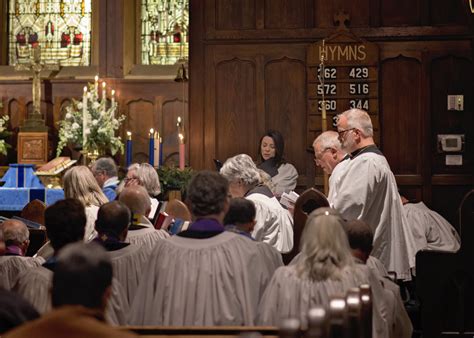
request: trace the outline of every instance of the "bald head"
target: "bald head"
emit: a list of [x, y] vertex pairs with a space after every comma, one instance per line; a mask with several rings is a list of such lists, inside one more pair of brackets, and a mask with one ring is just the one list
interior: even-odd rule
[[21, 250], [23, 255], [25, 254], [29, 244], [29, 232], [26, 225], [22, 221], [11, 219], [4, 222], [2, 226], [3, 230], [4, 240], [7, 247], [12, 246], [18, 246]]
[[105, 234], [117, 236], [116, 237], [121, 240], [125, 240], [128, 231], [128, 227], [130, 223], [131, 219], [130, 211], [126, 205], [119, 201], [114, 201], [105, 204], [101, 206], [98, 212], [97, 219], [95, 223], [95, 228], [99, 234]]
[[136, 185], [137, 186], [131, 186], [126, 188], [120, 193], [119, 197], [119, 201], [125, 204], [130, 210], [133, 214], [147, 215], [150, 213], [151, 207], [151, 202], [147, 191], [144, 187]]

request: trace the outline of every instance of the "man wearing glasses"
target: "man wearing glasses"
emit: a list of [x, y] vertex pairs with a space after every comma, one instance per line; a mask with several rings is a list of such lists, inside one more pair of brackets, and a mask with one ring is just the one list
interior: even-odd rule
[[342, 113], [339, 117], [337, 124], [337, 130], [343, 151], [347, 152], [351, 157], [340, 176], [340, 180], [331, 202], [332, 206], [341, 213], [346, 220], [358, 219], [370, 224], [374, 233], [374, 239], [372, 255], [381, 260], [389, 272], [396, 272], [397, 279], [406, 280], [411, 280], [410, 268], [415, 267], [415, 255], [417, 250], [414, 238], [403, 212], [395, 178], [385, 157], [374, 143], [372, 122], [367, 112], [359, 109], [352, 109]]

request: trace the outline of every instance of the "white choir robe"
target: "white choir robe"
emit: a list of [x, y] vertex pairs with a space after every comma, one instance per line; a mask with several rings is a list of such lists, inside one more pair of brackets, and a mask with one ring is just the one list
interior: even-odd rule
[[142, 247], [134, 244], [130, 244], [125, 247], [118, 250], [111, 251], [107, 251], [112, 261], [113, 271], [114, 276], [122, 286], [125, 292], [125, 296], [129, 304], [131, 304], [135, 296], [141, 278], [142, 278], [146, 264], [150, 256], [150, 249], [146, 247]]
[[306, 278], [299, 277], [297, 272], [298, 266], [294, 264], [277, 269], [265, 292], [259, 305], [257, 325], [272, 326], [278, 326], [285, 318], [296, 318], [300, 320], [303, 326], [307, 326], [307, 318], [309, 310], [317, 305], [328, 306], [330, 297], [345, 295], [350, 288], [358, 287], [362, 284], [370, 284], [373, 297], [373, 337], [389, 337], [389, 330], [387, 322], [384, 318], [387, 314], [387, 304], [383, 295], [384, 291], [376, 277], [366, 266], [356, 264], [344, 268], [340, 280], [313, 281]]
[[[379, 280], [384, 290], [385, 299], [388, 307], [388, 312], [389, 316], [385, 317], [389, 326], [390, 337], [397, 338], [410, 338], [412, 335], [413, 329], [412, 325], [401, 298], [399, 286], [390, 280], [387, 271], [381, 262], [376, 258], [370, 255], [369, 258], [365, 264]], [[360, 259], [355, 258], [356, 263], [360, 264], [364, 264]]]
[[226, 231], [210, 238], [198, 239], [175, 236], [159, 241], [151, 255], [141, 283], [131, 308], [130, 325], [201, 326], [228, 325], [254, 325], [259, 300], [275, 269], [282, 264], [280, 255], [274, 250], [242, 235]]
[[0, 256], [0, 287], [7, 290], [11, 290], [15, 283], [18, 277], [23, 271], [38, 267], [42, 265], [45, 261], [42, 257], [32, 258], [34, 257], [12, 256]]
[[[21, 274], [12, 290], [15, 291], [31, 304], [40, 314], [44, 314], [52, 310], [51, 295], [51, 291], [53, 275], [52, 271], [40, 265], [39, 267], [28, 270]], [[129, 305], [127, 300], [124, 296], [125, 293], [118, 281], [114, 279], [112, 283], [112, 293], [107, 305], [106, 314], [106, 320], [113, 325], [125, 325], [127, 316], [129, 311]]]
[[341, 176], [339, 186], [330, 202], [331, 206], [341, 213], [342, 217], [347, 220], [360, 219], [369, 224], [374, 232], [374, 238], [372, 255], [381, 260], [389, 272], [395, 272], [398, 279], [411, 280], [410, 268], [415, 267], [415, 253], [420, 249], [415, 241], [414, 236], [407, 222], [394, 176], [384, 156], [368, 152], [361, 154], [350, 160]]
[[269, 244], [282, 253], [290, 252], [293, 247], [293, 220], [288, 210], [284, 209], [275, 197], [271, 198], [263, 194], [257, 193], [253, 193], [245, 197], [245, 198], [254, 202], [256, 210], [256, 223], [252, 235], [255, 240], [264, 242]]
[[277, 171], [278, 171], [277, 175], [271, 177], [271, 180], [274, 185], [274, 192], [276, 196], [281, 196], [284, 192], [288, 193], [292, 191], [296, 188], [298, 176], [298, 173], [295, 167], [291, 164], [287, 163], [283, 163], [278, 167]]
[[94, 205], [90, 205], [85, 208], [86, 218], [86, 226], [85, 230], [84, 241], [87, 242], [91, 241], [92, 239], [96, 237], [97, 233], [95, 230], [95, 222], [97, 218], [99, 207]]
[[140, 215], [137, 225], [145, 228], [137, 229], [133, 230], [129, 229], [127, 236], [126, 241], [132, 244], [144, 247], [151, 251], [155, 245], [158, 240], [170, 237], [169, 233], [162, 229], [156, 230], [150, 221], [145, 217]]
[[460, 238], [455, 228], [445, 219], [440, 215], [426, 206], [422, 201], [418, 203], [408, 203], [403, 206], [404, 212], [410, 226], [414, 231], [418, 233], [418, 237], [421, 243], [421, 249], [428, 250], [434, 250], [452, 252], [457, 252], [460, 248]]
[[336, 199], [340, 184], [346, 168], [350, 161], [349, 159], [345, 159], [341, 161], [333, 168], [333, 170], [329, 178], [329, 182], [328, 201], [332, 201], [332, 200]]

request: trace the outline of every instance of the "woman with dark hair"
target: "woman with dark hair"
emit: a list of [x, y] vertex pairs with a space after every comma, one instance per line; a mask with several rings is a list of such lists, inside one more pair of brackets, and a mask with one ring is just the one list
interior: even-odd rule
[[274, 188], [274, 193], [278, 198], [284, 192], [289, 192], [295, 189], [297, 182], [298, 174], [296, 168], [292, 165], [286, 162], [283, 157], [284, 147], [284, 139], [280, 132], [274, 130], [270, 130], [260, 139], [259, 158], [259, 163], [258, 168], [261, 169], [270, 175]]

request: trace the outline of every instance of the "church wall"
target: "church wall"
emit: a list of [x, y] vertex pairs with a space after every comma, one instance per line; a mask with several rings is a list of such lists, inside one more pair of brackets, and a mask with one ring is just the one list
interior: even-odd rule
[[[256, 157], [259, 139], [266, 129], [276, 128], [281, 130], [286, 140], [285, 156], [300, 172], [299, 189], [322, 184], [322, 172], [314, 167], [311, 145], [315, 135], [306, 133], [306, 124], [312, 124], [319, 130], [322, 122], [307, 118], [306, 68], [306, 52], [308, 45], [328, 37], [335, 32], [334, 15], [343, 9], [350, 16], [349, 29], [357, 36], [377, 44], [380, 50], [379, 67], [379, 115], [374, 124], [379, 127], [379, 143], [395, 174], [401, 190], [410, 199], [422, 200], [439, 211], [456, 226], [457, 222], [456, 209], [464, 193], [473, 187], [473, 116], [472, 97], [474, 16], [470, 11], [468, 1], [416, 0], [364, 0], [360, 1], [290, 0], [191, 0], [191, 16], [190, 103], [191, 165], [202, 168], [213, 168], [212, 158], [218, 158], [222, 160], [239, 152], [246, 152]], [[465, 134], [465, 148], [461, 153], [464, 163], [460, 166], [446, 166], [446, 153], [438, 152], [437, 134]], [[464, 95], [464, 111], [447, 111], [447, 95], [456, 93]]]

